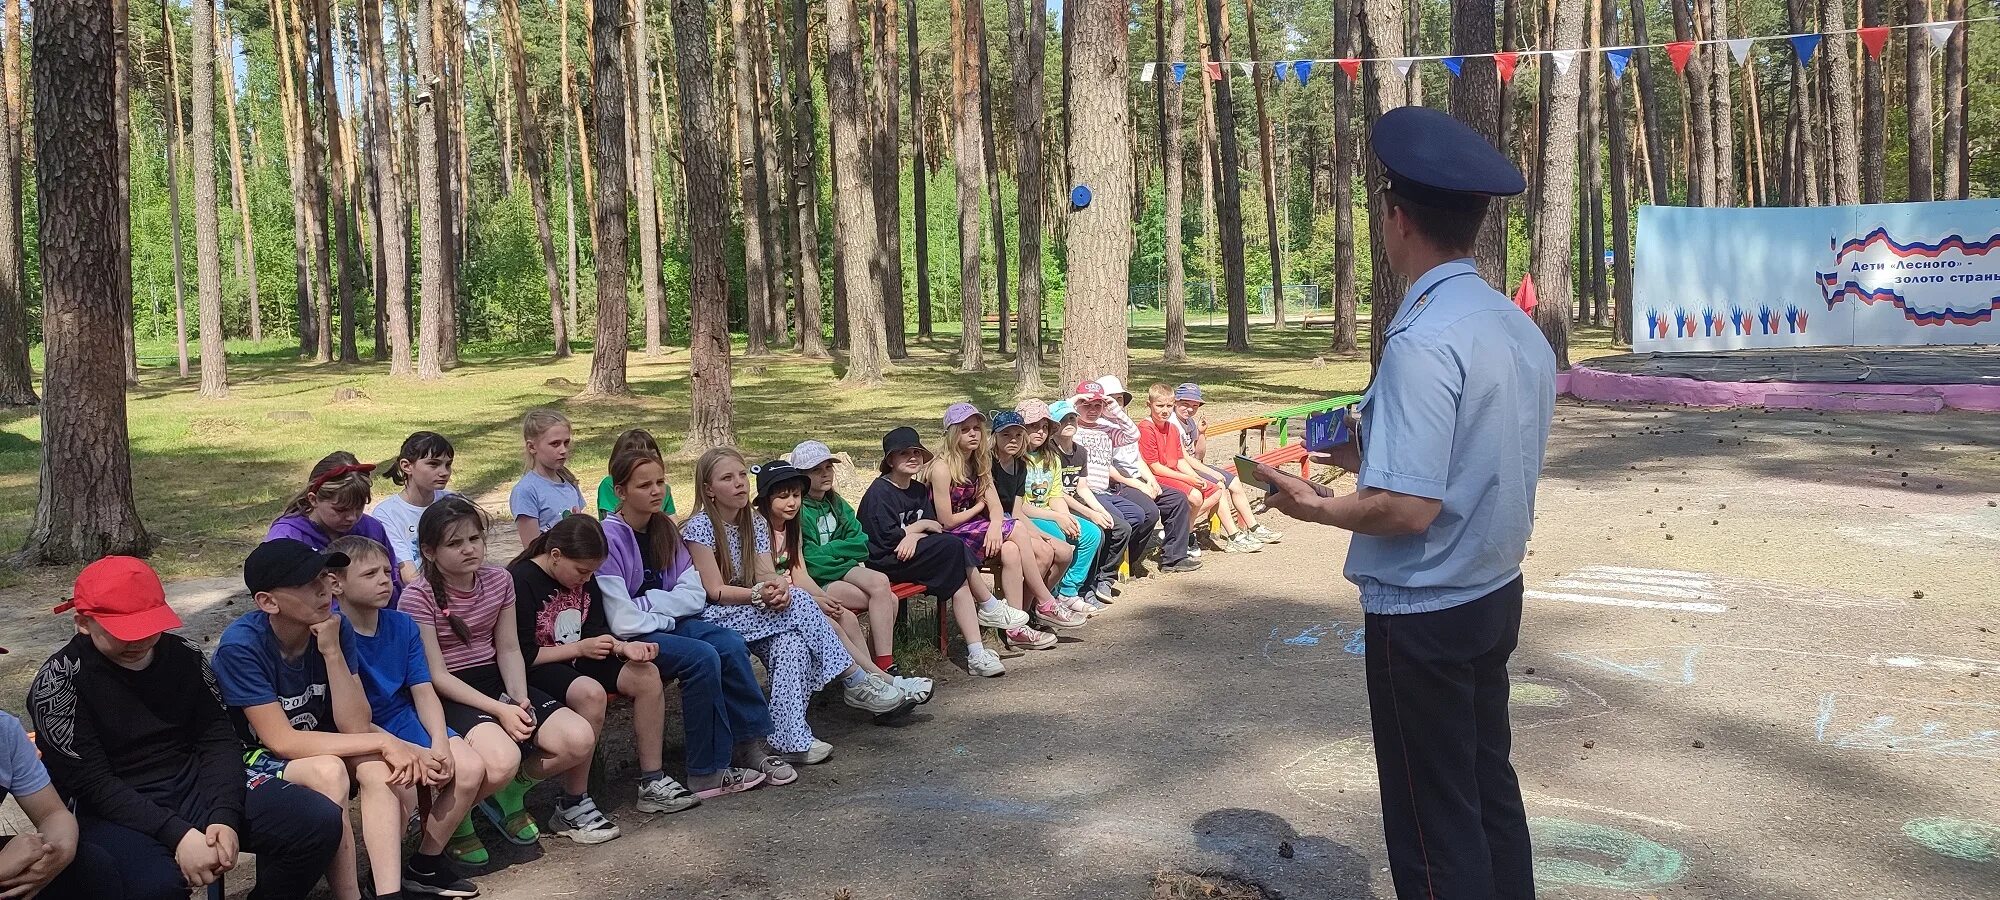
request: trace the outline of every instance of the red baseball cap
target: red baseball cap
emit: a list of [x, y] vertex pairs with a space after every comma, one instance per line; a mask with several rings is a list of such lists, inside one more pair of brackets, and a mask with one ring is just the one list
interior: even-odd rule
[[1107, 394], [1099, 382], [1093, 380], [1080, 383], [1076, 390], [1077, 400], [1101, 400], [1107, 398]]
[[139, 641], [182, 626], [182, 621], [166, 602], [163, 585], [156, 573], [142, 560], [124, 555], [102, 558], [84, 568], [76, 579], [72, 598], [52, 610], [58, 613], [73, 611], [96, 621], [112, 636], [122, 641]]

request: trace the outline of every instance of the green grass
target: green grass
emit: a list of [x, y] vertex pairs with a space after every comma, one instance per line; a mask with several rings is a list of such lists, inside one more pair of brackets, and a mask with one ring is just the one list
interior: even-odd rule
[[[434, 384], [389, 377], [380, 363], [316, 365], [296, 361], [291, 344], [231, 345], [231, 397], [207, 402], [197, 396], [198, 374], [183, 380], [175, 373], [171, 347], [148, 341], [141, 347], [148, 364], [129, 396], [130, 440], [139, 510], [158, 543], [153, 562], [169, 579], [231, 573], [320, 457], [347, 448], [365, 460], [387, 461], [412, 430], [433, 429], [450, 437], [458, 449], [453, 487], [474, 497], [505, 488], [522, 470], [518, 420], [532, 406], [554, 406], [575, 420], [578, 449], [571, 462], [591, 498], [616, 433], [634, 425], [653, 430], [669, 451], [676, 497], [691, 497], [691, 460], [677, 453], [688, 424], [687, 352], [630, 356], [631, 399], [587, 402], [574, 397], [588, 378], [588, 356], [552, 363], [544, 352], [468, 352], [463, 365]], [[963, 398], [988, 409], [1012, 402], [1011, 357], [998, 357], [989, 331], [987, 373], [955, 373], [955, 336], [910, 342], [911, 359], [895, 365], [885, 386], [865, 391], [842, 387], [835, 366], [790, 355], [734, 362], [735, 420], [740, 446], [754, 459], [775, 457], [806, 437], [818, 438], [868, 464], [879, 454], [879, 437], [891, 427], [909, 423], [931, 438], [943, 407]], [[1140, 393], [1150, 381], [1203, 383], [1214, 421], [1293, 404], [1325, 394], [1358, 391], [1367, 384], [1367, 359], [1327, 355], [1328, 329], [1254, 329], [1250, 354], [1227, 353], [1222, 329], [1196, 326], [1189, 331], [1190, 362], [1168, 367], [1160, 362], [1163, 331], [1134, 331], [1131, 382]], [[20, 511], [0, 522], [0, 555], [24, 541], [38, 489], [40, 419], [30, 411], [0, 411], [0, 508]], [[1580, 358], [1611, 352], [1607, 335], [1599, 331], [1582, 333], [1572, 353]], [[59, 584], [67, 572], [0, 575]], [[358, 389], [366, 399], [337, 404], [333, 393], [344, 386]], [[1058, 396], [1055, 366], [1044, 369], [1048, 398]], [[271, 415], [301, 411], [310, 421], [280, 421]]]

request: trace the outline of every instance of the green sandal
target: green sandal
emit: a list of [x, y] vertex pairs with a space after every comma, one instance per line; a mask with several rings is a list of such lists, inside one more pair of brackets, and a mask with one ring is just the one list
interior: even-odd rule
[[523, 846], [532, 845], [539, 841], [540, 832], [534, 817], [523, 808], [510, 813], [503, 812], [493, 799], [489, 798], [478, 805], [479, 810], [510, 843]]
[[490, 854], [478, 837], [472, 822], [469, 818], [462, 822], [449, 841], [446, 851], [454, 861], [468, 866], [477, 867], [486, 865], [490, 860]]

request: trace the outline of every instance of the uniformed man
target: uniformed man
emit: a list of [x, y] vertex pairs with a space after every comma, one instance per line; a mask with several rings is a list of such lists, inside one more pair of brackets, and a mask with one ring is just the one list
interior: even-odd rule
[[1510, 762], [1508, 659], [1517, 644], [1523, 601], [1522, 568], [1554, 405], [1554, 356], [1534, 322], [1480, 277], [1470, 256], [1491, 196], [1519, 195], [1526, 187], [1519, 171], [1477, 133], [1442, 112], [1408, 106], [1384, 114], [1372, 132], [1370, 145], [1384, 167], [1380, 228], [1388, 263], [1412, 284], [1385, 332], [1381, 364], [1361, 405], [1356, 440], [1337, 448], [1329, 461], [1358, 473], [1356, 493], [1338, 496], [1263, 468], [1259, 476], [1277, 488], [1270, 505], [1295, 517], [1353, 531], [1345, 574], [1357, 586], [1365, 612], [1366, 672], [1390, 870], [1401, 900], [1509, 900], [1534, 897], [1529, 835], [1518, 781]]

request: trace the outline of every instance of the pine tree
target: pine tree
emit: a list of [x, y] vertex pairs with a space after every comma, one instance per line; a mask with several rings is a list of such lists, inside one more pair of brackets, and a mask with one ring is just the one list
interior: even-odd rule
[[215, 0], [192, 0], [191, 41], [193, 191], [196, 211], [196, 260], [201, 350], [201, 397], [218, 400], [228, 395], [223, 326], [219, 220], [216, 164], [215, 115], [216, 97]]
[[1119, 0], [1068, 0], [1070, 55], [1067, 76], [1070, 86], [1071, 139], [1067, 151], [1071, 181], [1091, 188], [1090, 206], [1070, 212], [1066, 235], [1066, 258], [1089, 263], [1071, 268], [1066, 299], [1060, 384], [1075, 384], [1084, 379], [1108, 374], [1126, 378], [1129, 364], [1125, 313], [1134, 240], [1130, 219], [1135, 194], [1131, 112], [1128, 99], [1129, 67], [1127, 40], [1131, 7]]

